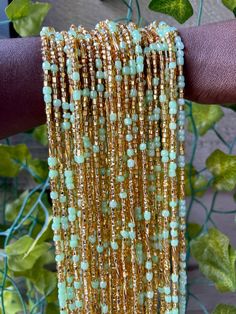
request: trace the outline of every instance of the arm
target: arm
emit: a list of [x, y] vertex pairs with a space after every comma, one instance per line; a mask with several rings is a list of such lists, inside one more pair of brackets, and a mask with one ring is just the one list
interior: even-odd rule
[[[209, 24], [198, 27], [185, 28], [178, 30], [185, 45], [185, 60], [184, 73], [186, 80], [185, 98], [191, 100], [203, 103], [232, 103], [236, 102], [236, 85], [235, 81], [236, 73], [236, 59], [235, 55], [236, 47], [236, 20], [227, 21]], [[39, 125], [45, 123], [46, 119], [42, 94], [43, 75], [41, 67], [41, 43], [39, 37], [30, 38], [12, 39], [0, 40], [0, 107], [1, 111], [0, 120], [0, 138], [24, 131]]]

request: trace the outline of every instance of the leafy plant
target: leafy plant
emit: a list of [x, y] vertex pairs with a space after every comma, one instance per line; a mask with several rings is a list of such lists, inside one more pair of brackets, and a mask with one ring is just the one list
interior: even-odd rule
[[201, 272], [215, 284], [217, 289], [221, 292], [236, 292], [236, 250], [231, 247], [229, 243], [229, 239], [222, 233], [219, 230], [211, 228], [206, 234], [201, 234], [196, 238], [192, 240], [190, 246], [192, 255], [198, 262]]
[[6, 7], [5, 11], [8, 18], [12, 22], [15, 29], [17, 33], [23, 37], [28, 36], [38, 35], [41, 28], [41, 25], [43, 21], [51, 7], [51, 4], [44, 2], [33, 2], [30, 0], [14, 0]]

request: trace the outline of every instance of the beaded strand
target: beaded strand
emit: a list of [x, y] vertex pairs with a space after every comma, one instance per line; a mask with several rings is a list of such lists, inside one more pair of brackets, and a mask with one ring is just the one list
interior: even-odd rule
[[58, 293], [60, 314], [90, 313], [115, 314], [151, 314], [155, 312], [162, 314], [184, 314], [186, 303], [186, 266], [185, 221], [186, 209], [184, 187], [184, 77], [183, 73], [184, 55], [184, 46], [176, 29], [163, 22], [155, 22], [144, 28], [138, 28], [133, 22], [126, 25], [107, 20], [97, 24], [95, 30], [89, 31], [80, 26], [72, 25], [68, 32], [57, 33], [53, 28], [43, 28], [41, 32], [44, 81], [43, 91], [47, 121], [49, 144], [49, 173], [53, 211], [53, 228], [58, 278]]

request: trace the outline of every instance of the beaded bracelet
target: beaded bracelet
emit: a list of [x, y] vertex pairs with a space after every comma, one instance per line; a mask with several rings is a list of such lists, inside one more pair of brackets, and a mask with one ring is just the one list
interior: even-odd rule
[[185, 219], [186, 209], [184, 187], [184, 88], [185, 84], [183, 72], [184, 58], [184, 46], [176, 29], [163, 22], [154, 22], [144, 28], [139, 28], [133, 23], [121, 24], [106, 20], [97, 24], [94, 30], [88, 31], [81, 27], [71, 26], [68, 32], [57, 32], [52, 28], [44, 27], [41, 32], [44, 80], [43, 91], [47, 121], [49, 145], [48, 163], [53, 213], [53, 228], [58, 279], [58, 296], [60, 313], [144, 314], [183, 314], [186, 310], [186, 270]]

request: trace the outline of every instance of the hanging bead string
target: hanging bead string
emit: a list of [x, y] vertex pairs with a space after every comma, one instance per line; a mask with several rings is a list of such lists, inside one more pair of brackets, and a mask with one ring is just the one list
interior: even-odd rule
[[163, 22], [153, 23], [142, 30], [132, 23], [126, 25], [105, 21], [99, 23], [94, 30], [88, 32], [84, 28], [72, 26], [68, 32], [57, 33], [51, 28], [43, 28], [41, 33], [44, 80], [43, 92], [46, 108], [49, 143], [49, 171], [53, 209], [53, 227], [58, 277], [58, 294], [61, 313], [149, 313], [185, 313], [185, 287], [186, 283], [185, 242], [184, 155], [184, 107], [183, 44], [176, 29]]

